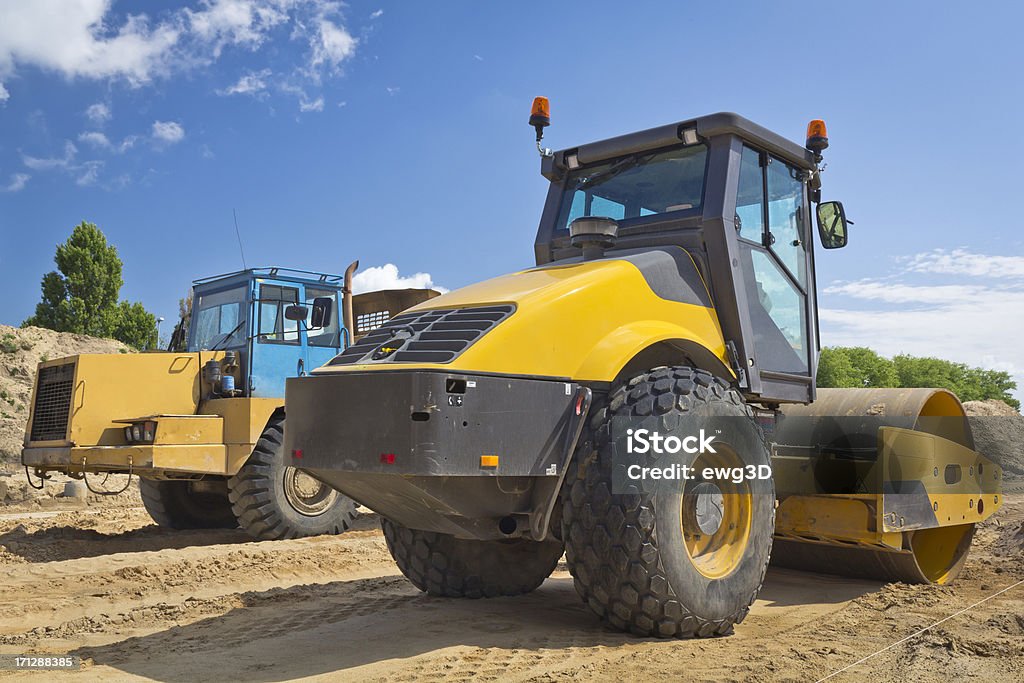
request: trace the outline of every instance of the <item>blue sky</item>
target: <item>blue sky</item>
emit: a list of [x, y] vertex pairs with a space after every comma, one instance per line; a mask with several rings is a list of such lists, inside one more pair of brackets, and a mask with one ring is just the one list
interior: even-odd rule
[[[124, 296], [170, 319], [192, 279], [241, 267], [231, 209], [237, 210], [248, 265], [267, 263], [339, 272], [357, 257], [364, 268], [391, 265], [416, 281], [452, 288], [531, 264], [534, 233], [546, 189], [528, 125], [529, 104], [535, 94], [552, 98], [553, 124], [545, 141], [562, 147], [719, 110], [734, 110], [797, 141], [810, 118], [825, 118], [833, 146], [826, 152], [825, 198], [842, 199], [855, 223], [849, 248], [819, 256], [824, 343], [869, 345], [885, 353], [932, 354], [1011, 371], [1024, 386], [1024, 366], [1013, 349], [1024, 334], [1024, 241], [1012, 199], [1019, 194], [1021, 144], [1018, 29], [1024, 12], [1005, 3], [941, 6], [934, 3], [390, 3], [328, 0], [210, 0], [190, 3], [0, 0], [0, 322], [19, 325], [39, 299], [39, 279], [52, 266], [53, 247], [82, 219], [98, 223], [125, 259]], [[395, 280], [394, 268], [363, 274], [363, 284], [389, 284]]]

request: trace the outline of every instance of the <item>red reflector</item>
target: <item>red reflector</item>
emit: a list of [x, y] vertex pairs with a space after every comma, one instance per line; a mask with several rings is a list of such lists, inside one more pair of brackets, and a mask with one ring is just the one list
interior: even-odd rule
[[395, 453], [380, 453], [380, 459], [381, 463], [386, 464], [394, 464], [395, 460]]
[[582, 407], [584, 398], [584, 394], [580, 393], [576, 400], [575, 411], [575, 415], [581, 415], [582, 411]]
[[296, 459], [301, 459], [303, 456], [303, 451], [300, 449], [293, 449], [292, 456]]

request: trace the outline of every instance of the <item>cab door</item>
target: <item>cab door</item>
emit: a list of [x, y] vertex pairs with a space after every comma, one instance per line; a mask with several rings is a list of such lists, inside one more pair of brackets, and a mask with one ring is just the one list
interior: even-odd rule
[[256, 316], [252, 358], [251, 383], [252, 397], [284, 398], [285, 378], [298, 376], [306, 370], [305, 347], [303, 343], [303, 334], [298, 321], [289, 320], [284, 316], [286, 306], [300, 304], [301, 287], [296, 283], [257, 281], [255, 309]]
[[806, 183], [800, 170], [766, 153], [744, 146], [742, 151], [736, 209], [736, 218], [742, 267], [758, 365], [764, 379], [766, 372], [777, 377], [784, 374], [808, 384], [813, 365], [812, 349], [814, 338], [809, 319], [809, 296], [813, 297], [809, 255], [809, 220]]

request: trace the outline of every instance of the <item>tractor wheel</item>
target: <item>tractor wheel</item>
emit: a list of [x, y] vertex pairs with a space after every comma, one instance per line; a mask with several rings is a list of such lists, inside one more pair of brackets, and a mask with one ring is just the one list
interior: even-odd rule
[[240, 526], [258, 540], [272, 540], [341, 533], [348, 529], [357, 515], [356, 503], [329, 486], [295, 468], [285, 465], [283, 451], [284, 417], [275, 416], [269, 422], [248, 460], [235, 475], [228, 479], [228, 496]]
[[142, 501], [148, 513], [159, 526], [174, 529], [197, 529], [236, 528], [238, 524], [228, 499], [226, 487], [223, 480], [188, 481], [184, 480], [155, 480], [140, 478], [139, 484]]
[[[588, 430], [579, 443], [563, 487], [563, 530], [567, 562], [579, 595], [606, 624], [644, 636], [679, 637], [725, 635], [746, 616], [762, 584], [768, 564], [774, 528], [774, 487], [771, 479], [703, 480], [704, 467], [742, 468], [770, 464], [770, 449], [751, 411], [737, 391], [711, 374], [688, 366], [652, 369], [613, 387], [605, 406], [594, 406]], [[702, 428], [714, 433], [714, 441], [704, 453], [669, 455], [635, 453], [626, 460], [627, 430], [645, 429], [684, 440]], [[625, 478], [628, 464], [662, 468], [671, 462], [696, 467], [695, 479], [639, 482]]]
[[432, 596], [474, 598], [518, 595], [533, 591], [552, 573], [563, 553], [562, 543], [557, 541], [536, 541], [521, 539], [484, 541], [460, 539], [450, 535], [407, 528], [383, 518], [381, 522], [388, 548], [401, 571], [416, 587]]

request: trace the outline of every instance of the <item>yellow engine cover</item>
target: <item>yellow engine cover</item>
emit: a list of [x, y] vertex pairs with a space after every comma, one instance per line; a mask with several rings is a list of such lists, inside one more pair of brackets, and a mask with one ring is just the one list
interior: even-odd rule
[[400, 363], [323, 366], [316, 373], [418, 368], [568, 378], [580, 381], [612, 381], [636, 354], [660, 342], [685, 342], [705, 348], [720, 366], [707, 369], [732, 377], [727, 360], [725, 342], [715, 310], [711, 306], [707, 288], [688, 252], [672, 246], [673, 256], [699, 285], [703, 303], [686, 303], [658, 295], [642, 269], [627, 259], [611, 258], [572, 264], [545, 266], [501, 276], [457, 290], [410, 308], [407, 312], [507, 304], [515, 304], [515, 312], [449, 363]]

